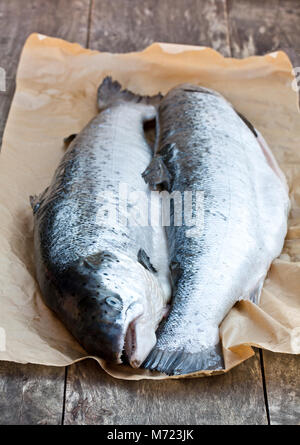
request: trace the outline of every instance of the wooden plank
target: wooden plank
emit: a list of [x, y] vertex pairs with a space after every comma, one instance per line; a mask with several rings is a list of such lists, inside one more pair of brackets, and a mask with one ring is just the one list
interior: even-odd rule
[[232, 56], [240, 58], [255, 55], [261, 55], [279, 50], [285, 51], [288, 55], [294, 67], [300, 67], [300, 34], [296, 32], [298, 28], [300, 20], [300, 2], [297, 0], [286, 0], [282, 2], [279, 0], [268, 0], [268, 2], [263, 2], [259, 0], [227, 0], [227, 11], [229, 30], [229, 39]]
[[[257, 0], [228, 0], [228, 15], [230, 35], [230, 46], [234, 57], [245, 57], [257, 54], [263, 54], [281, 49], [287, 52], [294, 66], [300, 66], [300, 35], [295, 31], [299, 28], [300, 14], [300, 3], [296, 0], [286, 0], [282, 2], [278, 0], [271, 0], [264, 2]], [[291, 355], [277, 354], [266, 351], [262, 351], [265, 371], [268, 406], [271, 424], [300, 424], [300, 375], [299, 371], [300, 357]]]
[[253, 358], [224, 375], [195, 379], [154, 381], [147, 380], [139, 381], [123, 381], [112, 378], [103, 372], [98, 364], [90, 360], [73, 365], [69, 368], [66, 392], [65, 424], [105, 424], [114, 425], [125, 424], [129, 425], [148, 424], [152, 425], [209, 424], [266, 424], [267, 420], [260, 374], [260, 365], [258, 353]]
[[63, 413], [64, 378], [65, 368], [30, 365], [13, 364], [9, 362], [0, 362], [0, 425], [23, 424], [61, 424]]
[[33, 32], [49, 35], [86, 45], [88, 30], [88, 21], [90, 0], [79, 0], [73, 1], [71, 8], [69, 0], [53, 0], [50, 2], [40, 2], [40, 0], [28, 0], [25, 2], [21, 0], [11, 0], [8, 2], [0, 2], [0, 29], [1, 34], [0, 45], [1, 63], [7, 71], [9, 76], [14, 76], [18, 63], [21, 50], [28, 35]]
[[[87, 361], [72, 365], [68, 371], [66, 394], [65, 424], [218, 424], [267, 424], [259, 356], [257, 353], [253, 358], [225, 375], [201, 379], [153, 381], [141, 381], [137, 382], [116, 380], [105, 374], [95, 362]], [[224, 55], [229, 55], [229, 51], [224, 2], [216, 1], [188, 1], [170, 0], [158, 3], [154, 0], [141, 1], [135, 0], [118, 1], [94, 0], [91, 21], [90, 46], [98, 50], [120, 52], [142, 49], [154, 41], [186, 43], [197, 45], [208, 45], [220, 50]]]
[[297, 0], [286, 0], [283, 2], [279, 0], [269, 0], [265, 3], [260, 0], [227, 0], [227, 8], [230, 34], [230, 46], [233, 57], [245, 57], [256, 54], [263, 54], [281, 49], [283, 49], [295, 54], [300, 54], [300, 34], [296, 31], [299, 29], [300, 15], [300, 2]]
[[70, 41], [75, 41], [85, 46], [88, 38], [88, 24], [90, 0], [77, 0], [73, 2], [71, 8], [69, 0], [57, 0], [46, 2], [41, 2], [38, 0], [29, 0], [25, 2], [21, 0], [11, 0], [7, 2], [0, 2], [0, 65], [6, 72], [7, 82], [9, 87], [6, 96], [0, 91], [0, 145], [3, 131], [7, 117], [14, 89], [14, 81], [17, 67], [21, 51], [26, 39], [31, 33], [36, 32], [57, 37], [63, 38]]
[[[14, 79], [21, 50], [26, 39], [30, 33], [35, 32], [64, 38], [71, 41], [76, 41], [85, 46], [88, 34], [88, 21], [90, 0], [77, 0], [73, 2], [71, 8], [69, 0], [58, 0], [46, 2], [41, 2], [37, 0], [11, 0], [7, 2], [0, 2], [0, 66], [5, 69], [7, 87], [5, 92], [0, 91], [0, 144], [11, 101], [14, 91], [15, 84]], [[30, 365], [22, 365], [0, 361], [0, 424], [30, 424], [41, 423], [58, 424], [62, 422], [65, 369]]]
[[225, 11], [225, 0], [176, 0], [165, 0], [161, 2], [154, 0], [113, 0], [94, 0], [93, 4], [91, 33], [90, 37], [91, 47], [100, 51], [123, 52], [141, 50], [154, 42], [166, 42], [186, 44], [211, 46], [225, 55], [229, 55], [229, 43], [227, 37], [227, 23]]
[[[13, 80], [11, 79], [6, 77], [5, 86], [5, 90], [0, 90], [0, 146], [1, 148], [2, 141], [2, 137], [4, 130], [11, 102], [12, 97], [14, 92], [15, 85]], [[1, 63], [2, 65], [2, 60]]]
[[263, 355], [264, 359], [264, 365], [269, 411], [270, 419], [270, 423], [276, 425], [300, 425], [300, 356], [285, 354], [276, 354], [269, 351], [264, 351]]

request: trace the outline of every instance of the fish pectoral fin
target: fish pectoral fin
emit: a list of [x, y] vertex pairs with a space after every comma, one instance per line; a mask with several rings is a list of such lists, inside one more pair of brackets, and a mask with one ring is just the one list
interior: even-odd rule
[[260, 301], [260, 298], [264, 283], [266, 276], [261, 277], [259, 280], [252, 289], [240, 298], [240, 300], [248, 300], [258, 305]]
[[38, 209], [40, 205], [39, 200], [39, 196], [37, 195], [30, 195], [29, 200], [30, 200], [30, 204], [32, 208], [34, 215]]
[[225, 369], [222, 351], [221, 342], [218, 343], [218, 344], [200, 351], [191, 353], [183, 348], [173, 351], [166, 347], [162, 349], [157, 346], [154, 347], [145, 361], [142, 366], [144, 368], [161, 372], [168, 375], [182, 375], [194, 373], [200, 371], [212, 370], [217, 371]]
[[148, 271], [156, 273], [157, 271], [152, 264], [149, 257], [143, 249], [139, 249], [137, 256], [138, 262], [144, 266]]
[[68, 136], [69, 137], [64, 138], [64, 143], [67, 149], [68, 147], [71, 143], [77, 136], [77, 134], [72, 134]]
[[173, 285], [176, 283], [182, 272], [182, 268], [180, 267], [180, 263], [176, 261], [172, 261], [170, 264], [170, 269]]
[[48, 186], [41, 194], [37, 195], [30, 195], [29, 199], [31, 207], [32, 207], [33, 213], [34, 214], [37, 212], [41, 204], [43, 199], [47, 192], [49, 188]]
[[155, 189], [157, 185], [166, 184], [169, 189], [171, 176], [161, 156], [154, 156], [151, 162], [147, 168], [142, 174], [142, 176], [145, 181], [149, 185], [151, 189]]

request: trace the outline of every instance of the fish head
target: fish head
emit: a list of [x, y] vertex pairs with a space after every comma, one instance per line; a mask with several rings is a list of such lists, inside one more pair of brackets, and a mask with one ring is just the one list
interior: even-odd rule
[[142, 363], [156, 343], [155, 331], [158, 324], [158, 312], [162, 312], [158, 308], [163, 305], [161, 289], [151, 281], [151, 273], [144, 269], [142, 265], [123, 254], [116, 254], [105, 251], [80, 260], [70, 276], [68, 297], [64, 299], [64, 312], [72, 315], [72, 320], [68, 324], [75, 336], [88, 352], [115, 363], [129, 363], [136, 368]]
[[133, 306], [129, 306], [128, 311], [129, 316], [125, 325], [124, 334], [124, 340], [123, 359], [124, 363], [128, 363], [135, 368], [139, 368], [155, 345], [157, 340], [156, 335], [156, 331], [160, 322], [166, 315], [169, 307], [167, 304], [168, 297], [163, 290], [155, 273], [152, 272], [143, 267], [139, 262], [133, 262], [130, 269], [134, 272], [130, 286], [132, 298], [134, 302]]

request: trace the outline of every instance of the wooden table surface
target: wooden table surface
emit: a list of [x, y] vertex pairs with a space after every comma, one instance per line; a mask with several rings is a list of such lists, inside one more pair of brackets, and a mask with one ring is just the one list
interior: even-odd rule
[[[225, 375], [208, 378], [174, 381], [150, 381], [132, 382], [116, 380], [105, 374], [95, 362], [90, 360], [64, 368], [48, 367], [0, 362], [0, 424], [178, 424], [300, 424], [300, 357], [256, 350], [255, 356]], [[0, 141], [13, 95], [15, 75], [21, 49], [27, 36], [34, 31], [79, 43], [84, 46], [102, 51], [121, 52], [140, 50], [155, 41], [211, 46], [226, 56], [241, 57], [283, 49], [288, 50], [295, 66], [300, 66], [300, 2], [295, 0], [164, 0], [44, 0], [0, 0], [0, 66], [7, 71], [7, 91], [0, 94]]]

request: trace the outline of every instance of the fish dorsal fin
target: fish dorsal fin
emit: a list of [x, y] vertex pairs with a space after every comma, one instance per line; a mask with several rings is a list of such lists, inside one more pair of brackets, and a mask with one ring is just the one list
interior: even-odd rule
[[256, 138], [261, 148], [267, 162], [277, 176], [278, 176], [287, 192], [289, 191], [289, 189], [286, 178], [284, 174], [281, 170], [274, 156], [267, 143], [260, 132], [240, 113], [235, 110], [236, 112], [239, 116], [252, 132]]
[[254, 126], [251, 123], [244, 115], [240, 113], [236, 110], [235, 110], [238, 115], [243, 121], [252, 132], [255, 136], [256, 137], [258, 137], [258, 135], [256, 131]]
[[138, 262], [144, 266], [148, 271], [156, 273], [157, 271], [152, 264], [149, 257], [143, 249], [141, 249], [143, 248], [139, 249], [137, 256]]
[[29, 198], [30, 204], [32, 208], [34, 214], [37, 212], [49, 188], [48, 186], [41, 194], [37, 195], [31, 195]]
[[73, 141], [77, 136], [78, 135], [74, 133], [74, 134], [69, 135], [68, 137], [64, 138], [64, 143], [66, 148], [68, 148], [68, 147]]
[[29, 197], [31, 208], [32, 206], [33, 214], [35, 214], [36, 213], [40, 205], [39, 200], [39, 196], [37, 195], [32, 195]]
[[173, 284], [177, 284], [176, 283], [182, 272], [182, 270], [178, 261], [172, 261], [170, 264], [170, 268], [172, 279]]

